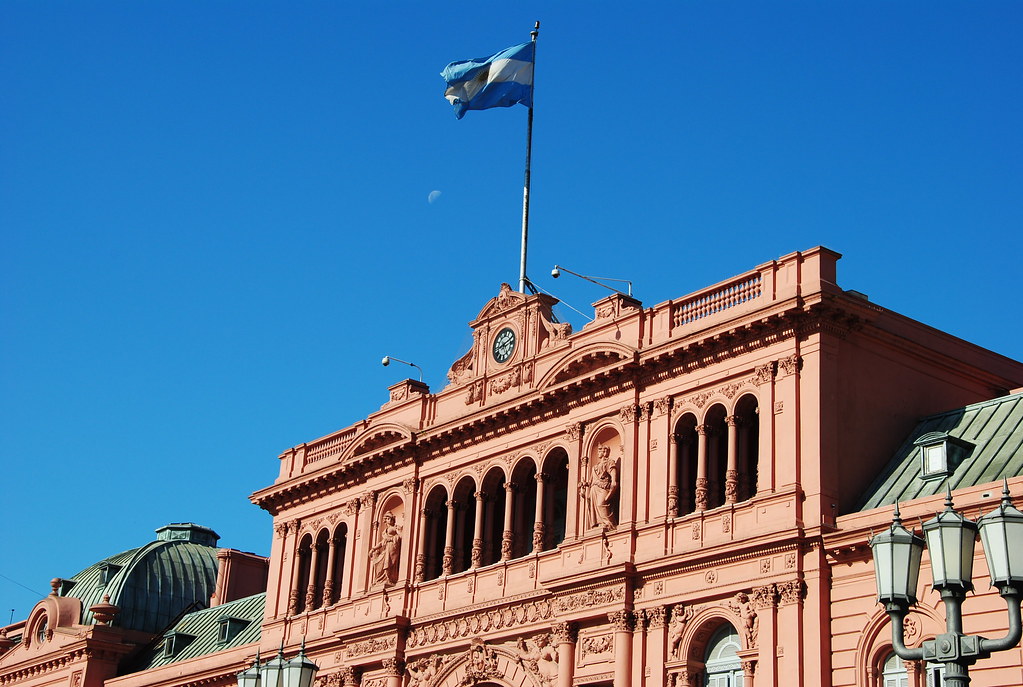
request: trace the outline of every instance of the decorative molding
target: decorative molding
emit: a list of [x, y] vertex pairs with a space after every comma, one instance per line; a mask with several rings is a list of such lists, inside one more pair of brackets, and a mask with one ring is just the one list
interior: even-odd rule
[[409, 634], [406, 647], [411, 648], [431, 645], [453, 639], [468, 637], [477, 637], [482, 633], [515, 627], [544, 620], [550, 620], [554, 615], [554, 608], [549, 598], [515, 603], [484, 611], [466, 614], [456, 618], [441, 619], [414, 627]]

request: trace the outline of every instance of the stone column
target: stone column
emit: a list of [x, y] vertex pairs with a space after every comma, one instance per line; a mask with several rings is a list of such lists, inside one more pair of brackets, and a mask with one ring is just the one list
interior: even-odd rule
[[322, 606], [326, 607], [332, 604], [334, 600], [334, 575], [337, 545], [338, 541], [336, 537], [332, 535], [328, 541], [328, 557], [324, 587], [322, 594]]
[[515, 513], [514, 505], [516, 488], [516, 484], [512, 482], [506, 482], [504, 487], [506, 492], [501, 548], [501, 560], [506, 561], [512, 559], [512, 550], [514, 537], [513, 524], [513, 520]]
[[481, 491], [474, 492], [476, 509], [475, 509], [474, 530], [471, 553], [471, 568], [477, 568], [481, 566], [482, 562], [483, 532], [482, 533], [484, 512], [483, 511], [486, 499], [485, 493]]
[[298, 604], [301, 592], [298, 587], [298, 583], [301, 578], [301, 555], [300, 538], [298, 535], [300, 527], [298, 521], [293, 521], [286, 526], [287, 531], [293, 533], [293, 552], [292, 569], [289, 584], [288, 606], [285, 614], [291, 616], [298, 614]]
[[615, 656], [614, 677], [614, 685], [622, 686], [631, 684], [632, 664], [632, 631], [634, 624], [634, 613], [624, 610], [608, 613], [608, 618], [614, 628], [614, 652]]
[[695, 509], [699, 511], [707, 510], [708, 502], [707, 458], [707, 439], [711, 429], [709, 425], [705, 424], [701, 424], [696, 427], [698, 438], [697, 458], [695, 488]]
[[451, 575], [453, 571], [454, 555], [454, 533], [457, 502], [453, 500], [446, 501], [447, 511], [447, 518], [445, 538], [445, 544], [443, 552], [442, 571], [442, 575]]
[[402, 687], [402, 680], [404, 669], [403, 662], [395, 658], [386, 658], [382, 660], [386, 681], [387, 687]]
[[549, 480], [549, 476], [545, 473], [539, 471], [535, 476], [537, 484], [534, 525], [532, 541], [533, 545], [533, 552], [538, 553], [543, 550], [544, 540], [546, 536], [546, 525], [544, 521], [544, 515], [546, 495], [546, 486]]
[[738, 426], [742, 423], [737, 415], [730, 415], [725, 418], [727, 426], [727, 464], [725, 480], [725, 504], [732, 504], [737, 501], [738, 487], [737, 448]]
[[552, 638], [557, 650], [558, 662], [558, 674], [557, 687], [572, 687], [574, 677], [575, 653], [577, 630], [574, 623], [566, 622], [557, 622], [552, 624]]
[[320, 547], [314, 539], [311, 545], [311, 556], [309, 574], [309, 583], [307, 589], [305, 601], [305, 610], [308, 611], [318, 607], [316, 595], [316, 583], [318, 567], [318, 561], [320, 553]]
[[680, 480], [679, 468], [680, 464], [681, 444], [683, 437], [682, 433], [675, 433], [671, 435], [671, 440], [669, 448], [669, 459], [667, 493], [667, 506], [666, 513], [668, 518], [673, 518], [678, 517], [680, 511], [679, 494], [679, 489], [678, 485]]
[[420, 516], [418, 532], [418, 540], [416, 546], [416, 554], [414, 576], [414, 580], [416, 583], [425, 581], [425, 570], [426, 556], [425, 552], [426, 542], [429, 535], [428, 528], [430, 512], [429, 509], [424, 507], [420, 511]]
[[[667, 607], [662, 605], [644, 611], [647, 633], [646, 654], [643, 658], [642, 664], [652, 666], [663, 666], [667, 659]], [[661, 670], [652, 670], [650, 677], [645, 683], [648, 687], [665, 687], [665, 672]]]

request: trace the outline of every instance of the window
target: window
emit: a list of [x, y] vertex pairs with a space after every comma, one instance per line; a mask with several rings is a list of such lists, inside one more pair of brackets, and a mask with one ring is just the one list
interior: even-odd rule
[[929, 662], [925, 666], [926, 676], [926, 683], [927, 687], [943, 687], [945, 674], [945, 664]]
[[164, 657], [170, 658], [179, 655], [182, 651], [195, 637], [185, 633], [173, 631], [168, 633], [164, 636]]
[[737, 632], [733, 626], [726, 624], [714, 634], [709, 644], [706, 661], [705, 687], [744, 687], [744, 676], [740, 660], [737, 653], [741, 648], [739, 637]]
[[893, 653], [884, 661], [882, 672], [881, 687], [909, 687], [909, 678], [903, 660]]
[[914, 445], [920, 447], [921, 453], [921, 478], [925, 480], [940, 479], [945, 478], [953, 472], [958, 464], [967, 457], [974, 446], [970, 443], [950, 435], [945, 432], [932, 432], [923, 435], [914, 441]]
[[43, 615], [38, 624], [36, 632], [36, 640], [39, 645], [45, 642], [47, 638], [48, 623], [48, 619], [46, 615]]
[[223, 616], [218, 621], [219, 625], [218, 632], [218, 643], [225, 644], [229, 642], [237, 636], [249, 623], [249, 621], [228, 616]]

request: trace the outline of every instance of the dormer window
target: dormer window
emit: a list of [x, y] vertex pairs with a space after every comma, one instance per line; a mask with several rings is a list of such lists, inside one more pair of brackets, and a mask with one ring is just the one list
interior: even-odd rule
[[957, 466], [968, 456], [974, 445], [945, 432], [931, 432], [920, 437], [914, 441], [914, 445], [920, 447], [921, 457], [921, 479], [927, 480], [942, 479], [952, 474]]
[[104, 562], [100, 564], [100, 584], [104, 586], [109, 583], [114, 576], [121, 568], [121, 566], [108, 562]]
[[219, 625], [218, 636], [218, 643], [225, 644], [229, 642], [237, 636], [249, 623], [249, 621], [228, 616], [223, 616], [218, 621]]
[[164, 637], [164, 657], [169, 658], [177, 656], [196, 637], [185, 633], [173, 631], [168, 633]]

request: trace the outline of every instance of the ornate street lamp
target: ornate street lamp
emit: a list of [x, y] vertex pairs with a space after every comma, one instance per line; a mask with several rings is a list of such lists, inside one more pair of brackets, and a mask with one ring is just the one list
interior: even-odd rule
[[311, 687], [318, 667], [305, 655], [304, 639], [298, 655], [289, 660], [284, 660], [283, 641], [277, 656], [264, 664], [260, 665], [258, 652], [254, 664], [249, 668], [237, 674], [238, 683], [239, 687]]
[[[967, 668], [979, 659], [989, 657], [991, 653], [1016, 647], [1023, 633], [1020, 604], [1023, 585], [1023, 553], [1019, 550], [1023, 537], [1023, 514], [1012, 505], [1006, 480], [1000, 506], [976, 523], [967, 519], [954, 510], [950, 487], [947, 492], [944, 511], [922, 526], [931, 558], [932, 588], [939, 592], [946, 608], [946, 632], [914, 649], [906, 648], [903, 639], [903, 624], [910, 607], [917, 602], [916, 590], [923, 539], [902, 527], [897, 505], [890, 529], [870, 540], [874, 560], [879, 602], [883, 604], [892, 621], [893, 647], [901, 659], [942, 663], [945, 667], [945, 687], [967, 687], [970, 680]], [[962, 626], [962, 604], [968, 591], [973, 590], [972, 565], [978, 529], [981, 536], [992, 582], [1008, 605], [1009, 631], [1005, 637], [995, 640], [964, 634]]]

